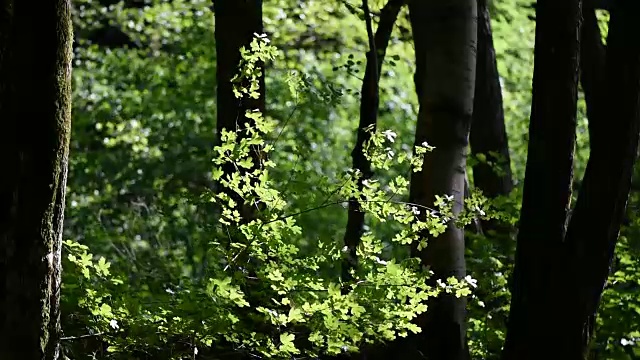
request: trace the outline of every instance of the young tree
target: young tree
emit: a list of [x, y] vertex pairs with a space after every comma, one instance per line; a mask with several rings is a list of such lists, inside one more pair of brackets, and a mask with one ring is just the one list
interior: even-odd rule
[[70, 127], [72, 35], [70, 0], [44, 1], [36, 11], [30, 2], [3, 0], [0, 4], [0, 109], [2, 130], [0, 134], [0, 157], [4, 166], [0, 183], [0, 358], [8, 360], [54, 360], [58, 358], [60, 337], [59, 306], [61, 266], [60, 260]]
[[[412, 173], [410, 189], [410, 202], [433, 208], [437, 196], [451, 196], [454, 216], [462, 210], [466, 172], [466, 156], [473, 106], [476, 64], [477, 14], [476, 0], [425, 0], [411, 2], [409, 6], [416, 53], [416, 71], [414, 79], [420, 107], [415, 138], [415, 145], [428, 144], [436, 148], [425, 157], [421, 172]], [[418, 348], [429, 360], [452, 360], [468, 358], [465, 331], [465, 300], [451, 295], [443, 295], [431, 302], [427, 314], [417, 320], [425, 337], [419, 340]], [[463, 278], [466, 271], [464, 253], [465, 248], [463, 231], [450, 222], [445, 233], [436, 238], [429, 238], [427, 248], [419, 250], [414, 247], [413, 255], [421, 258], [424, 265], [429, 266], [436, 280], [450, 277]]]

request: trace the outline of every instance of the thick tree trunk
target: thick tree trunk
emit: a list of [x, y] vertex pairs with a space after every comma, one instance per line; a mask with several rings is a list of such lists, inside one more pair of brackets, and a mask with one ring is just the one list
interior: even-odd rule
[[[572, 329], [583, 331], [583, 341], [580, 349], [584, 355], [588, 351], [600, 298], [608, 276], [615, 248], [630, 192], [640, 133], [640, 43], [636, 37], [640, 32], [639, 17], [640, 3], [628, 1], [619, 1], [611, 7], [611, 16], [606, 54], [603, 92], [596, 93], [595, 108], [589, 113], [590, 143], [590, 155], [575, 209], [568, 227], [565, 250], [569, 261], [565, 262], [567, 278], [574, 279], [566, 286], [564, 295], [576, 315], [568, 319]], [[592, 8], [589, 14], [585, 14], [585, 19], [595, 19]]]
[[567, 317], [564, 306], [557, 305], [564, 300], [557, 295], [562, 291], [563, 281], [557, 281], [561, 265], [565, 260], [561, 250], [564, 239], [566, 219], [570, 203], [575, 136], [577, 101], [578, 61], [582, 0], [538, 0], [536, 14], [537, 21], [533, 89], [533, 97], [527, 165], [525, 174], [524, 193], [517, 243], [515, 270], [507, 337], [502, 358], [519, 360], [548, 358], [573, 359], [564, 355], [571, 353], [570, 349], [580, 342], [580, 333], [568, 333], [561, 320]]
[[[454, 215], [462, 210], [466, 168], [466, 154], [473, 107], [476, 60], [477, 9], [476, 0], [425, 0], [410, 2], [410, 15], [416, 51], [416, 64], [415, 83], [420, 105], [415, 140], [416, 146], [426, 142], [436, 149], [426, 155], [422, 170], [412, 175], [410, 190], [410, 201], [433, 208], [436, 195], [450, 195], [454, 197]], [[423, 330], [418, 347], [427, 359], [452, 360], [468, 358], [465, 331], [465, 299], [444, 295], [432, 301], [426, 314], [417, 320]], [[434, 273], [434, 279], [442, 279], [452, 276], [459, 278], [465, 277], [464, 241], [463, 230], [450, 224], [446, 232], [437, 238], [429, 238], [426, 251], [413, 250], [413, 254], [421, 258], [424, 265], [430, 266]]]
[[[493, 41], [489, 11], [486, 0], [478, 0], [478, 51], [473, 116], [470, 135], [471, 154], [475, 157], [479, 154], [483, 154], [486, 158], [486, 162], [482, 162], [473, 166], [473, 175], [474, 185], [490, 198], [509, 194], [513, 188], [513, 184], [507, 135], [505, 126], [502, 96]], [[485, 222], [483, 230], [491, 230], [495, 227]]]
[[60, 257], [70, 130], [72, 34], [70, 12], [71, 0], [57, 0], [40, 3], [36, 12], [29, 1], [3, 0], [0, 5], [0, 152], [3, 173], [0, 179], [0, 360], [53, 360], [58, 358], [60, 334], [59, 312], [60, 278]]
[[[248, 49], [250, 44], [254, 38], [254, 34], [263, 34], [262, 11], [262, 0], [214, 0], [216, 53], [217, 75], [217, 126], [216, 143], [220, 145], [222, 130], [233, 131], [244, 129], [253, 122], [245, 116], [247, 111], [258, 110], [265, 114], [265, 94], [264, 69], [258, 69], [263, 72], [259, 79], [259, 97], [255, 99], [246, 96], [241, 99], [236, 98], [233, 92], [232, 78], [238, 73], [241, 59], [240, 49], [244, 47]], [[248, 220], [254, 217], [257, 209], [253, 206], [243, 206], [241, 213], [243, 219]], [[263, 155], [259, 148], [254, 148], [251, 154], [254, 166], [258, 168]], [[226, 176], [236, 171], [234, 164], [226, 164], [222, 168]], [[228, 193], [239, 204], [243, 204], [243, 200], [234, 193]], [[244, 130], [237, 134], [243, 136]]]

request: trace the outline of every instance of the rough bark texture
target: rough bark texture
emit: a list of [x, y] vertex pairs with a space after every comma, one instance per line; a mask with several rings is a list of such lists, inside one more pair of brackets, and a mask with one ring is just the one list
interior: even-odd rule
[[3, 168], [0, 184], [0, 360], [53, 360], [58, 358], [60, 333], [59, 313], [60, 277], [60, 256], [70, 129], [71, 97], [71, 65], [72, 33], [70, 13], [70, 0], [43, 1], [35, 12], [32, 2], [4, 0], [0, 2], [0, 124], [0, 158]]
[[[245, 127], [252, 122], [245, 115], [247, 111], [258, 110], [265, 114], [265, 94], [264, 69], [259, 79], [259, 97], [255, 99], [244, 97], [238, 100], [234, 95], [231, 80], [238, 72], [241, 58], [240, 51], [242, 47], [248, 48], [255, 34], [263, 34], [262, 11], [262, 0], [216, 0], [212, 2], [215, 15], [215, 29], [217, 72], [217, 134], [216, 143], [220, 145], [220, 137], [223, 129], [230, 131], [247, 128]], [[256, 209], [252, 206], [244, 206], [240, 215], [246, 220], [254, 217]], [[253, 163], [257, 168], [261, 162], [262, 155], [259, 148], [254, 148], [252, 152]], [[226, 176], [236, 171], [232, 163], [222, 168]], [[239, 205], [245, 202], [234, 193], [229, 194]], [[239, 132], [238, 136], [243, 136], [244, 132]]]
[[[478, 0], [478, 45], [476, 79], [473, 114], [470, 136], [470, 142], [472, 155], [477, 158], [478, 153], [486, 156], [486, 162], [481, 162], [473, 166], [473, 178], [475, 187], [483, 191], [484, 195], [490, 198], [508, 194], [513, 190], [513, 185], [507, 134], [504, 121], [503, 103], [494, 47], [489, 12], [486, 0]], [[483, 221], [483, 230], [487, 233], [497, 230], [497, 223]]]
[[[586, 357], [593, 334], [596, 315], [601, 295], [608, 277], [620, 228], [622, 223], [630, 191], [634, 165], [637, 155], [640, 132], [640, 43], [637, 37], [640, 31], [637, 14], [640, 10], [640, 3], [629, 1], [619, 1], [610, 8], [611, 16], [606, 52], [604, 90], [597, 93], [593, 103], [596, 107], [589, 112], [590, 142], [590, 156], [575, 208], [568, 227], [565, 252], [567, 260], [565, 264], [568, 279], [573, 279], [566, 285], [564, 297], [573, 310], [570, 317], [566, 320], [573, 331], [582, 331], [582, 342], [572, 349], [575, 359], [581, 354]], [[598, 31], [598, 38], [594, 34], [592, 39], [584, 39], [596, 47], [601, 44]], [[591, 8], [584, 18], [593, 21], [595, 17]]]
[[[564, 301], [559, 295], [564, 283], [558, 279], [561, 264], [565, 261], [562, 256], [561, 248], [564, 239], [566, 219], [570, 203], [575, 135], [577, 100], [578, 62], [581, 13], [581, 0], [538, 0], [536, 14], [537, 20], [533, 88], [532, 111], [529, 132], [529, 145], [522, 206], [517, 244], [513, 291], [507, 336], [502, 359], [541, 359], [545, 358], [574, 359], [564, 356], [580, 339], [581, 333], [568, 333], [562, 321], [567, 315], [565, 307], [558, 305]], [[570, 282], [576, 279], [563, 279]]]
[[[372, 177], [371, 164], [365, 156], [363, 151], [365, 143], [371, 138], [371, 134], [376, 130], [379, 102], [379, 80], [386, 51], [397, 16], [405, 0], [390, 0], [383, 8], [380, 13], [380, 20], [374, 36], [368, 6], [366, 0], [362, 4], [365, 9], [367, 30], [369, 38], [369, 50], [366, 55], [367, 61], [361, 92], [360, 116], [356, 144], [352, 152], [353, 168], [362, 173], [357, 183], [359, 189], [363, 189], [363, 181]], [[349, 200], [348, 220], [344, 238], [344, 242], [348, 249], [348, 256], [343, 264], [342, 277], [346, 280], [350, 279], [350, 270], [357, 268], [357, 262], [356, 249], [360, 242], [363, 232], [365, 216], [357, 199], [353, 198]]]
[[[476, 0], [426, 0], [410, 2], [409, 7], [416, 52], [415, 84], [420, 106], [415, 139], [416, 146], [426, 142], [436, 148], [427, 154], [421, 171], [412, 174], [410, 190], [410, 201], [433, 208], [436, 195], [450, 195], [454, 197], [454, 213], [458, 214], [462, 210], [465, 183], [466, 163], [466, 154], [473, 107], [476, 60], [477, 11]], [[465, 299], [446, 295], [438, 298], [430, 303], [428, 312], [417, 320], [423, 331], [417, 341], [419, 356], [433, 360], [452, 360], [468, 358], [465, 331]], [[465, 277], [464, 240], [463, 230], [450, 224], [446, 232], [437, 238], [428, 238], [428, 248], [422, 251], [413, 250], [413, 255], [420, 257], [425, 265], [430, 266], [436, 280], [453, 276], [460, 278]]]

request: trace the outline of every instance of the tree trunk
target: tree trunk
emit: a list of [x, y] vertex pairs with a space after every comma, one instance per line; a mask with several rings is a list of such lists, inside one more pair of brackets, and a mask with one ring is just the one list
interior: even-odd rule
[[[476, 60], [477, 9], [476, 0], [426, 0], [410, 2], [410, 18], [413, 30], [416, 53], [415, 85], [420, 105], [415, 140], [416, 146], [426, 142], [436, 148], [427, 154], [421, 171], [412, 174], [409, 201], [433, 208], [436, 195], [451, 195], [454, 199], [453, 214], [459, 214], [463, 204], [466, 164], [466, 154], [473, 107]], [[465, 333], [465, 299], [444, 295], [431, 302], [427, 313], [417, 320], [423, 331], [417, 348], [429, 360], [452, 360], [469, 358]], [[427, 249], [418, 252], [414, 246], [413, 255], [421, 258], [424, 265], [429, 266], [434, 273], [433, 280], [451, 277], [461, 278], [465, 277], [464, 240], [463, 230], [451, 223], [446, 232], [437, 238], [430, 238]]]
[[[595, 0], [586, 0], [583, 6], [583, 22], [581, 38], [580, 61], [580, 80], [585, 97], [587, 116], [590, 122], [602, 117], [598, 113], [604, 111], [605, 79], [605, 47], [602, 41], [602, 37], [596, 16], [594, 4]], [[598, 134], [592, 133], [595, 129], [592, 122], [589, 127], [589, 138], [597, 140]]]
[[[235, 97], [231, 80], [238, 72], [241, 59], [240, 49], [244, 47], [248, 49], [250, 44], [254, 38], [254, 34], [263, 34], [262, 11], [262, 0], [214, 0], [213, 5], [215, 16], [215, 28], [217, 76], [217, 126], [216, 143], [220, 145], [222, 130], [234, 131], [246, 128], [252, 121], [244, 115], [247, 111], [258, 110], [264, 115], [265, 109], [265, 94], [264, 71], [263, 66], [259, 64], [261, 75], [259, 79], [259, 97], [255, 99], [246, 96], [241, 99]], [[252, 206], [242, 206], [241, 215], [246, 222], [255, 216], [256, 209]], [[260, 166], [262, 156], [260, 149], [254, 147], [251, 155], [255, 169]], [[231, 163], [223, 165], [222, 169], [226, 177], [237, 170]], [[234, 192], [228, 194], [241, 205], [245, 202]], [[237, 136], [242, 137], [245, 133], [241, 131]]]
[[60, 259], [70, 129], [72, 36], [70, 0], [58, 0], [42, 2], [36, 12], [29, 1], [1, 0], [0, 5], [0, 109], [2, 130], [0, 134], [0, 157], [4, 172], [0, 180], [0, 358], [4, 360], [54, 360], [58, 358], [60, 336], [59, 305], [61, 264]]
[[[389, 0], [380, 13], [380, 21], [374, 36], [368, 6], [366, 0], [363, 3], [369, 43], [369, 50], [366, 55], [367, 61], [361, 92], [360, 118], [358, 127], [356, 143], [352, 152], [353, 168], [359, 171], [361, 175], [357, 182], [358, 189], [362, 190], [364, 181], [371, 178], [373, 174], [370, 162], [364, 155], [364, 145], [371, 137], [371, 133], [376, 131], [379, 104], [379, 81], [383, 63], [390, 38], [400, 10], [404, 4], [405, 0]], [[342, 277], [345, 282], [351, 279], [350, 271], [357, 268], [357, 260], [356, 249], [360, 243], [364, 228], [365, 214], [361, 209], [358, 199], [354, 198], [349, 200], [348, 219], [344, 238], [344, 242], [348, 249], [347, 258], [343, 261], [342, 270]]]
[[[470, 136], [471, 154], [477, 159], [479, 154], [484, 155], [486, 161], [480, 162], [473, 166], [473, 178], [475, 187], [481, 190], [486, 197], [491, 198], [509, 194], [513, 188], [512, 175], [508, 142], [504, 119], [503, 103], [494, 47], [489, 12], [486, 0], [478, 0], [478, 46], [476, 78], [473, 114]], [[482, 230], [489, 235], [498, 232], [509, 236], [509, 228], [503, 229], [494, 221], [482, 221]]]
[[[620, 228], [622, 224], [630, 191], [640, 132], [640, 43], [636, 37], [640, 32], [638, 17], [640, 6], [637, 2], [619, 1], [612, 5], [606, 53], [604, 91], [595, 94], [603, 101], [595, 101], [596, 108], [589, 114], [590, 142], [590, 155], [575, 209], [568, 227], [565, 250], [570, 261], [565, 262], [567, 277], [574, 280], [565, 287], [564, 297], [577, 315], [569, 319], [571, 328], [583, 332], [581, 347], [574, 350], [576, 356], [587, 353], [592, 336], [600, 298], [608, 277]], [[593, 9], [589, 9], [590, 14], [585, 14], [585, 19], [594, 18]]]
[[265, 110], [264, 76], [260, 77], [260, 89], [258, 99], [243, 98], [241, 101], [234, 96], [231, 80], [238, 72], [241, 58], [239, 50], [243, 47], [248, 48], [255, 34], [262, 34], [263, 30], [262, 17], [262, 0], [215, 0], [214, 2], [217, 76], [217, 123], [218, 137], [222, 129], [235, 130], [237, 125], [243, 125], [249, 121], [244, 115], [247, 110], [259, 109], [261, 111]]
[[503, 352], [503, 359], [541, 359], [545, 358], [574, 359], [566, 356], [582, 334], [568, 333], [562, 322], [568, 315], [558, 303], [564, 301], [558, 295], [565, 283], [557, 278], [564, 259], [561, 252], [570, 200], [575, 139], [577, 100], [578, 61], [582, 0], [538, 0], [536, 10], [536, 34], [532, 110], [530, 125], [528, 155], [524, 186], [524, 191], [517, 244], [514, 282], [506, 343]]

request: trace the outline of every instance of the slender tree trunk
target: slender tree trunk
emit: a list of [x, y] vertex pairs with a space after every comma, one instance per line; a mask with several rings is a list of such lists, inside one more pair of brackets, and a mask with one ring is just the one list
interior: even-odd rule
[[[259, 64], [261, 75], [259, 79], [259, 97], [255, 99], [246, 96], [241, 99], [235, 97], [231, 80], [238, 72], [241, 59], [240, 49], [244, 47], [248, 49], [255, 34], [263, 34], [262, 11], [262, 0], [213, 0], [213, 6], [215, 17], [215, 28], [217, 76], [217, 126], [216, 143], [220, 145], [222, 130], [234, 131], [246, 128], [252, 121], [244, 115], [247, 111], [260, 110], [264, 115], [265, 111], [265, 89], [263, 64]], [[241, 215], [245, 221], [254, 217], [257, 209], [253, 206], [242, 206]], [[259, 148], [254, 147], [252, 154], [253, 165], [257, 168], [261, 162], [262, 154]], [[222, 167], [224, 176], [228, 176], [236, 171], [232, 163]], [[234, 192], [229, 194], [239, 205], [245, 202]], [[245, 133], [241, 131], [237, 134], [242, 137]]]
[[[505, 127], [502, 95], [493, 41], [489, 11], [486, 0], [478, 0], [478, 46], [476, 78], [473, 114], [470, 136], [471, 153], [476, 159], [481, 153], [486, 160], [473, 166], [473, 178], [475, 187], [481, 190], [486, 197], [493, 198], [503, 195], [507, 195], [513, 190], [513, 184], [507, 135]], [[494, 221], [482, 221], [482, 228], [485, 234], [492, 235], [497, 232], [509, 234], [510, 230], [500, 228], [498, 223]]]
[[[476, 61], [477, 11], [476, 0], [423, 0], [410, 3], [410, 16], [414, 37], [416, 56], [415, 84], [420, 105], [415, 140], [416, 146], [426, 142], [436, 148], [426, 155], [422, 170], [412, 175], [410, 190], [410, 201], [433, 208], [436, 195], [449, 195], [454, 197], [453, 214], [458, 214], [462, 209], [464, 193], [466, 166], [466, 156], [473, 106]], [[465, 299], [444, 294], [430, 303], [428, 312], [417, 320], [423, 331], [418, 347], [428, 360], [452, 360], [469, 358], [465, 333]], [[434, 279], [443, 279], [452, 276], [459, 278], [465, 277], [464, 240], [463, 230], [451, 223], [446, 232], [437, 238], [429, 238], [426, 251], [413, 248], [413, 254], [421, 258], [424, 265], [431, 267]]]
[[[374, 36], [367, 1], [364, 0], [363, 5], [369, 41], [369, 50], [366, 55], [367, 61], [361, 92], [360, 118], [358, 127], [356, 144], [352, 152], [353, 168], [359, 171], [361, 175], [356, 184], [361, 191], [363, 187], [363, 181], [371, 178], [373, 174], [369, 160], [364, 155], [364, 145], [371, 137], [371, 133], [376, 130], [379, 102], [379, 81], [383, 63], [391, 34], [399, 12], [406, 0], [390, 0], [382, 9], [378, 27]], [[343, 279], [347, 280], [351, 279], [350, 270], [357, 268], [357, 261], [356, 250], [362, 236], [365, 219], [365, 214], [361, 209], [358, 199], [353, 198], [349, 200], [348, 219], [344, 240], [348, 250], [347, 257], [343, 263], [342, 272]]]
[[[595, 0], [586, 0], [583, 5], [583, 22], [581, 38], [580, 63], [580, 78], [587, 108], [587, 116], [590, 122], [602, 117], [599, 113], [605, 110], [605, 102], [604, 98], [605, 90], [605, 57], [606, 59], [605, 47], [602, 41], [602, 37], [597, 20], [594, 6]], [[590, 139], [596, 138], [596, 143], [598, 134], [593, 133], [595, 127], [590, 123], [589, 130], [589, 135]]]
[[60, 256], [66, 181], [71, 114], [71, 87], [72, 31], [70, 13], [70, 0], [43, 1], [35, 11], [31, 2], [11, 0], [1, 0], [0, 5], [0, 125], [0, 157], [3, 168], [0, 187], [0, 360], [54, 360], [58, 358], [60, 335], [59, 308], [61, 260]]
[[557, 295], [562, 291], [563, 281], [557, 281], [564, 259], [561, 251], [565, 233], [565, 227], [570, 200], [575, 139], [579, 46], [582, 0], [538, 0], [536, 14], [537, 18], [532, 108], [527, 165], [525, 174], [524, 193], [517, 243], [515, 270], [507, 337], [503, 353], [503, 359], [542, 359], [546, 358], [575, 359], [564, 355], [570, 353], [569, 349], [580, 341], [578, 333], [568, 333], [562, 320], [566, 318], [565, 307], [557, 305], [564, 301]]

